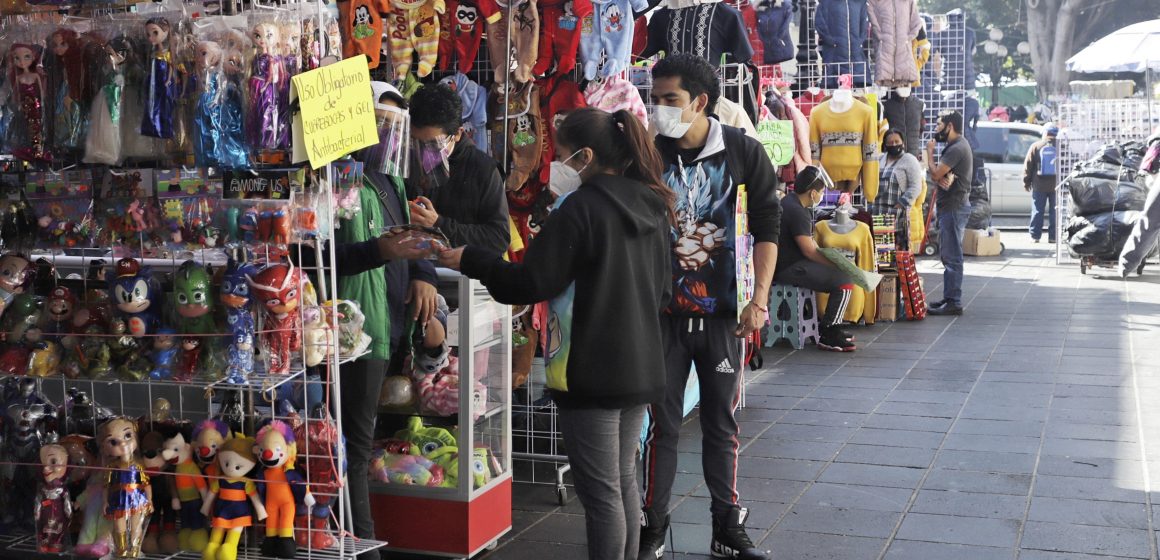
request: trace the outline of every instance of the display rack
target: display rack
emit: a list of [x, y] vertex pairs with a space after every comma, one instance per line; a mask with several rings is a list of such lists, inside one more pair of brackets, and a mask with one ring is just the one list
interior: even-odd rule
[[[454, 435], [459, 459], [458, 478], [454, 487], [432, 487], [371, 482], [371, 505], [373, 510], [396, 512], [390, 516], [379, 516], [375, 518], [376, 535], [388, 542], [387, 550], [466, 559], [495, 545], [512, 527], [512, 443], [511, 308], [495, 301], [478, 281], [440, 270], [441, 278], [451, 282], [454, 288], [444, 294], [450, 305], [459, 309], [448, 318], [448, 343], [457, 349], [460, 379], [475, 381], [458, 383], [458, 412], [449, 418], [417, 410], [389, 410], [380, 415], [377, 431], [387, 437], [411, 418], [420, 418], [424, 425], [444, 427]], [[462, 462], [484, 447], [490, 456], [482, 466], [492, 475], [484, 484], [477, 483], [471, 475], [479, 466], [478, 458], [469, 469]]]
[[924, 19], [929, 18], [927, 33], [931, 44], [931, 58], [921, 71], [921, 85], [912, 92], [924, 102], [924, 125], [922, 141], [923, 146], [933, 137], [940, 113], [956, 111], [963, 115], [965, 121], [972, 121], [972, 115], [965, 115], [966, 100], [975, 83], [975, 76], [965, 76], [967, 57], [974, 55], [965, 51], [967, 41], [965, 19], [960, 23], [957, 16], [953, 18], [949, 14], [931, 15], [924, 14]]

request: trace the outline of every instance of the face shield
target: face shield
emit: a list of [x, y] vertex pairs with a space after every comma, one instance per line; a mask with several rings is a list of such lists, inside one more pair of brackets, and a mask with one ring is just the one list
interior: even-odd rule
[[385, 104], [376, 103], [375, 108], [379, 140], [377, 144], [363, 150], [360, 158], [369, 169], [383, 174], [405, 178], [409, 176], [411, 144], [410, 117], [408, 111]]
[[417, 184], [424, 188], [436, 188], [445, 184], [449, 177], [450, 171], [450, 165], [449, 158], [454, 146], [451, 136], [440, 136], [434, 139], [425, 141], [416, 139], [411, 139], [410, 162], [410, 167]]

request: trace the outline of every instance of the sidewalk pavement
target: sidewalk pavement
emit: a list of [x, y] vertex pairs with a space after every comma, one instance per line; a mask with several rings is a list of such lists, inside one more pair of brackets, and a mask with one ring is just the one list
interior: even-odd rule
[[[1157, 557], [1156, 526], [1160, 518], [1149, 489], [1160, 480], [1160, 411], [1153, 405], [1160, 393], [1160, 270], [1127, 280], [1079, 275], [1078, 265], [1056, 266], [1048, 244], [1032, 245], [1026, 233], [1007, 233], [1004, 256], [967, 259], [965, 287], [966, 313], [960, 317], [931, 317], [921, 322], [886, 323], [855, 329], [860, 349], [852, 354], [766, 349], [766, 369], [751, 376], [745, 408], [738, 413], [742, 428], [739, 491], [750, 512], [750, 535], [779, 560], [988, 560], [992, 559], [1067, 560]], [[583, 510], [576, 501], [557, 508], [552, 486], [516, 485], [515, 528], [487, 560], [585, 559]], [[694, 415], [682, 431], [682, 457], [674, 497], [672, 548], [679, 559], [706, 558], [710, 535], [708, 495], [700, 474], [699, 427]], [[932, 301], [941, 295], [941, 265], [925, 258], [918, 263]]]

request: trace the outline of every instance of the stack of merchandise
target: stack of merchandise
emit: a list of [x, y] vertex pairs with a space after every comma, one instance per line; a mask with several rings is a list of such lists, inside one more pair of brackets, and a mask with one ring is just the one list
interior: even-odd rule
[[1076, 170], [1065, 179], [1063, 185], [1069, 192], [1073, 216], [1066, 226], [1067, 240], [1070, 251], [1077, 256], [1089, 256], [1101, 259], [1113, 259], [1118, 256], [1143, 208], [1147, 192], [1146, 178], [1138, 173], [1145, 146], [1139, 142], [1131, 141], [1116, 145], [1112, 144], [1102, 147], [1093, 158], [1078, 165]]

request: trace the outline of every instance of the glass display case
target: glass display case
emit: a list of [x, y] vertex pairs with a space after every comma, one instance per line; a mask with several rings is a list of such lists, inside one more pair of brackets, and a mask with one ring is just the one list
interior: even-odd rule
[[441, 293], [450, 305], [446, 332], [451, 354], [448, 365], [433, 374], [418, 366], [405, 375], [388, 377], [384, 395], [393, 390], [390, 383], [405, 383], [400, 377], [411, 377], [413, 404], [382, 408], [377, 431], [382, 438], [371, 466], [371, 502], [375, 517], [376, 537], [389, 542], [386, 549], [451, 557], [470, 557], [496, 544], [499, 538], [511, 529], [511, 368], [512, 326], [510, 307], [496, 302], [479, 282], [447, 271], [441, 271]]

